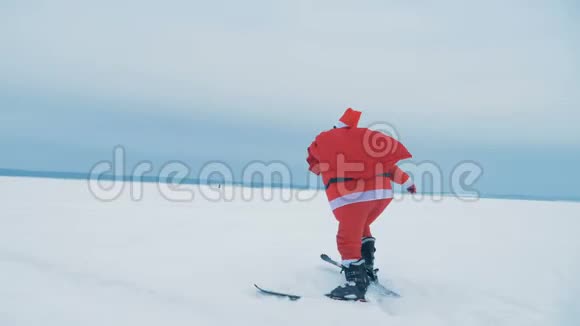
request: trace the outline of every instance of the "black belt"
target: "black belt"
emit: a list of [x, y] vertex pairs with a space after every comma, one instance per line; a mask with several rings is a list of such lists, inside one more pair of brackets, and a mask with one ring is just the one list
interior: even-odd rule
[[[326, 189], [328, 189], [329, 188], [331, 184], [342, 182], [352, 181], [356, 179], [354, 178], [331, 178], [326, 185]], [[387, 178], [391, 178], [393, 174], [389, 173], [383, 173], [383, 174], [376, 175], [378, 176]]]

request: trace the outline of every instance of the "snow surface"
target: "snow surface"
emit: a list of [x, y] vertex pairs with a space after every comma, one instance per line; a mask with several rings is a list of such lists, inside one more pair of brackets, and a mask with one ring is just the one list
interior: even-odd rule
[[[573, 325], [580, 325], [580, 203], [495, 200], [468, 202], [453, 198], [417, 201], [407, 197], [393, 203], [374, 226], [378, 249], [377, 260], [382, 282], [391, 285], [403, 295], [402, 299], [384, 299], [371, 291], [368, 303], [338, 302], [320, 296], [344, 280], [335, 268], [318, 259], [322, 251], [338, 259], [334, 243], [336, 225], [323, 193], [308, 201], [255, 200], [209, 201], [198, 194], [192, 202], [170, 202], [159, 195], [155, 184], [145, 184], [143, 201], [131, 201], [126, 194], [114, 202], [99, 202], [89, 192], [86, 181], [21, 178], [0, 178], [0, 326], [30, 325], [368, 325]], [[252, 283], [274, 290], [303, 294], [305, 298], [296, 302], [258, 294]]]

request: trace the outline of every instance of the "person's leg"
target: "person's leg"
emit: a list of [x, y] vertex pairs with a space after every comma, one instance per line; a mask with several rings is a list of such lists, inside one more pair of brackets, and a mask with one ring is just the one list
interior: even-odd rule
[[361, 248], [362, 248], [361, 240], [364, 230], [367, 218], [373, 206], [370, 202], [360, 202], [343, 206], [332, 211], [339, 222], [337, 237], [337, 243], [338, 249], [341, 255], [344, 274], [347, 282], [337, 287], [326, 295], [332, 298], [344, 300], [360, 300], [364, 299], [370, 280], [367, 274], [365, 262], [362, 258]]
[[376, 274], [378, 270], [375, 270], [374, 265], [374, 255], [376, 251], [375, 244], [375, 239], [372, 235], [370, 230], [370, 226], [380, 215], [389, 204], [392, 199], [385, 199], [381, 200], [373, 201], [373, 206], [370, 210], [368, 217], [365, 224], [362, 241], [361, 250], [361, 256], [365, 262], [365, 266], [368, 276], [371, 281], [377, 281], [377, 276]]
[[339, 223], [337, 235], [337, 247], [343, 261], [343, 263], [348, 265], [351, 262], [361, 259], [361, 241], [369, 214], [374, 206], [371, 202], [360, 202], [343, 206], [336, 209], [333, 212]]
[[368, 203], [372, 203], [372, 206], [369, 211], [365, 224], [362, 238], [371, 238], [372, 234], [370, 229], [370, 225], [377, 219], [390, 203], [392, 200], [392, 198], [387, 198], [389, 199], [376, 200]]

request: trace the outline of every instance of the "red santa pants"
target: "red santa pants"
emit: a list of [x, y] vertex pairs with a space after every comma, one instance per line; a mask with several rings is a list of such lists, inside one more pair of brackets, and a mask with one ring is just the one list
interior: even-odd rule
[[337, 238], [337, 242], [338, 250], [342, 257], [342, 260], [357, 260], [361, 258], [362, 237], [371, 237], [370, 226], [391, 202], [392, 198], [376, 200], [361, 202], [350, 204], [337, 208], [333, 212], [339, 223]]

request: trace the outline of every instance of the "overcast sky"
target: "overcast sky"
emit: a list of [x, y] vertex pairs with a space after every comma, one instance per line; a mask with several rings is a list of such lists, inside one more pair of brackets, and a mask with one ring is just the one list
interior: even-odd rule
[[[560, 188], [562, 193], [579, 191], [568, 185], [580, 175], [567, 169], [579, 162], [580, 132], [580, 5], [573, 0], [501, 1], [310, 1], [296, 0], [274, 1], [64, 1], [4, 0], [0, 2], [0, 139], [5, 155], [0, 158], [0, 167], [82, 171], [93, 160], [108, 154], [117, 143], [129, 146], [139, 158], [205, 160], [217, 158], [239, 163], [255, 159], [281, 159], [297, 169], [303, 168], [304, 149], [315, 134], [331, 126], [347, 106], [363, 110], [363, 125], [384, 120], [395, 126], [418, 159], [439, 161], [451, 164], [458, 159], [475, 159], [489, 166], [488, 178], [482, 181], [488, 192], [524, 193], [526, 189], [513, 186], [514, 180], [529, 187]], [[520, 171], [535, 172], [549, 165], [563, 166], [556, 180], [532, 184]]]

